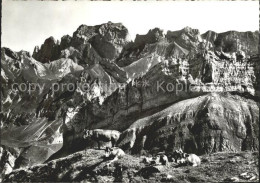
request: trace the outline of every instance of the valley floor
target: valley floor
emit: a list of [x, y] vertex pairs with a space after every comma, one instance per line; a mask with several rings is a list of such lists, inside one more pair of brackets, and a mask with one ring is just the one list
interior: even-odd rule
[[171, 161], [167, 166], [160, 165], [154, 166], [148, 166], [142, 163], [142, 157], [128, 155], [111, 164], [109, 167], [107, 166], [108, 160], [104, 158], [104, 150], [99, 150], [89, 149], [87, 150], [78, 152], [63, 158], [53, 160], [45, 164], [41, 164], [26, 168], [14, 170], [14, 171], [5, 177], [4, 181], [8, 182], [12, 181], [33, 182], [51, 182], [56, 181], [69, 182], [73, 181], [94, 182], [150, 182], [221, 182], [230, 182], [234, 181], [243, 182], [259, 182], [259, 166], [258, 162], [259, 158], [259, 152], [216, 153], [208, 155], [201, 155], [202, 163], [199, 167], [185, 166], [179, 166]]

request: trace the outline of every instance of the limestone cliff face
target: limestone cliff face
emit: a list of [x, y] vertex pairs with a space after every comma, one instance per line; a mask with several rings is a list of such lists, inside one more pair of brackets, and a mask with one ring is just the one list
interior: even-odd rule
[[178, 102], [165, 109], [150, 116], [135, 121], [128, 129], [123, 132], [123, 137], [120, 146], [133, 152], [140, 152], [141, 150], [166, 151], [172, 151], [174, 148], [179, 147], [183, 148], [185, 152], [191, 152], [199, 154], [209, 153], [221, 151], [259, 150], [258, 141], [259, 114], [259, 109], [258, 104], [254, 101], [249, 99], [245, 99], [239, 96], [226, 94], [209, 94], [206, 95]]
[[[1, 61], [1, 80], [4, 84], [1, 93], [3, 108], [1, 115], [1, 133], [7, 134], [18, 133], [12, 137], [6, 134], [5, 141], [1, 141], [1, 145], [13, 144], [11, 148], [18, 148], [22, 153], [16, 157], [16, 167], [31, 165], [43, 162], [50, 158], [56, 158], [93, 145], [93, 142], [87, 142], [83, 140], [82, 133], [85, 128], [92, 129], [97, 128], [114, 129], [124, 132], [119, 145], [133, 153], [138, 153], [143, 150], [151, 151], [158, 150], [171, 150], [177, 147], [183, 147], [187, 152], [206, 153], [224, 151], [258, 150], [259, 101], [259, 55], [257, 55], [258, 34], [251, 32], [242, 33], [234, 31], [223, 33], [216, 33], [211, 30], [202, 35], [198, 30], [187, 27], [177, 31], [168, 31], [165, 35], [160, 28], [151, 29], [146, 35], [138, 35], [134, 41], [130, 41], [128, 37], [128, 30], [121, 23], [109, 23], [93, 26], [82, 25], [71, 35], [63, 36], [59, 42], [50, 36], [41, 47], [36, 49], [32, 56], [26, 51], [15, 52], [7, 48], [2, 48]], [[23, 91], [18, 86], [11, 88], [13, 83], [22, 84], [27, 87], [32, 83], [39, 83], [34, 91]], [[37, 153], [42, 153], [41, 159], [36, 157]], [[32, 133], [33, 129], [38, 129], [37, 133]], [[239, 113], [239, 118], [234, 117]], [[19, 136], [18, 131], [23, 131]], [[28, 153], [34, 154], [29, 157]]]
[[222, 33], [217, 34], [216, 32], [212, 31], [207, 31], [206, 33], [202, 34], [202, 37], [208, 41], [214, 48], [220, 50], [218, 51], [231, 52], [236, 52], [241, 51], [245, 52], [246, 55], [253, 55], [258, 54], [258, 44], [256, 44], [256, 40], [258, 43], [259, 37], [259, 33], [258, 31], [252, 32], [244, 32], [230, 31]]
[[[254, 95], [256, 91], [253, 85], [257, 84], [256, 83], [256, 76], [255, 72], [257, 72], [253, 63], [252, 59], [243, 57], [239, 54], [235, 55], [226, 54], [222, 52], [217, 52], [208, 51], [205, 53], [201, 54], [196, 57], [191, 59], [190, 64], [189, 71], [191, 75], [194, 79], [210, 85], [218, 86], [226, 88], [221, 91], [228, 91], [230, 90], [250, 93]], [[225, 55], [225, 59], [224, 57], [223, 53]]]
[[259, 59], [260, 61], [260, 56], [259, 54], [257, 55], [252, 55], [249, 60], [250, 64], [252, 64], [254, 72], [255, 79], [254, 86], [255, 90], [255, 94], [256, 96], [260, 96], [260, 64]]

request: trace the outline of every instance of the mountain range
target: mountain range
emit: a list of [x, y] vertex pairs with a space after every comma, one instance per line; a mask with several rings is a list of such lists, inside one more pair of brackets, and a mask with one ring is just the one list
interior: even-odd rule
[[254, 151], [259, 150], [259, 81], [259, 32], [245, 32], [231, 31], [220, 33], [211, 31], [201, 34], [199, 30], [186, 27], [177, 31], [169, 31], [165, 34], [160, 28], [150, 29], [146, 35], [137, 35], [134, 41], [130, 40], [127, 28], [120, 23], [109, 22], [104, 24], [94, 26], [80, 25], [72, 36], [66, 35], [57, 41], [52, 37], [47, 38], [40, 47], [36, 46], [32, 55], [25, 51], [15, 52], [8, 48], [1, 48], [1, 100], [2, 104], [1, 121], [1, 153], [0, 162], [3, 168], [2, 175], [9, 173], [14, 169], [43, 163], [55, 159], [67, 156], [78, 151], [96, 146], [95, 142], [83, 140], [83, 130], [100, 128], [118, 130], [122, 133], [118, 146], [130, 154], [139, 154], [143, 152], [150, 152], [171, 151], [182, 146], [185, 152], [201, 155], [223, 151], [233, 152], [249, 150]]

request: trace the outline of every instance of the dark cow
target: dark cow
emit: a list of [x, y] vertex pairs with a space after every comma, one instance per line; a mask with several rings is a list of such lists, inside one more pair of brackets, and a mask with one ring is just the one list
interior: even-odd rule
[[174, 151], [175, 152], [170, 153], [168, 158], [170, 159], [174, 159], [177, 164], [177, 160], [184, 158], [183, 156], [183, 152], [181, 148]]
[[168, 157], [165, 155], [161, 155], [160, 157], [160, 161], [162, 165], [168, 165]]
[[100, 150], [100, 141], [106, 142], [110, 142], [111, 140], [112, 146], [113, 147], [115, 147], [115, 145], [117, 142], [121, 134], [119, 131], [113, 130], [96, 129], [92, 130], [85, 130], [83, 138], [86, 139], [87, 137], [91, 137], [90, 138], [98, 143], [98, 147]]

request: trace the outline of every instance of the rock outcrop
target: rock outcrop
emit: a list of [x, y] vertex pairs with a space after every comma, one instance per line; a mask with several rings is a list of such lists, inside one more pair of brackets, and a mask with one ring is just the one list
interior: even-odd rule
[[4, 176], [5, 175], [11, 173], [15, 166], [15, 161], [17, 157], [19, 152], [18, 153], [15, 149], [12, 153], [5, 147], [4, 146], [0, 147], [0, 163], [1, 167], [0, 172], [0, 180], [2, 183]]

